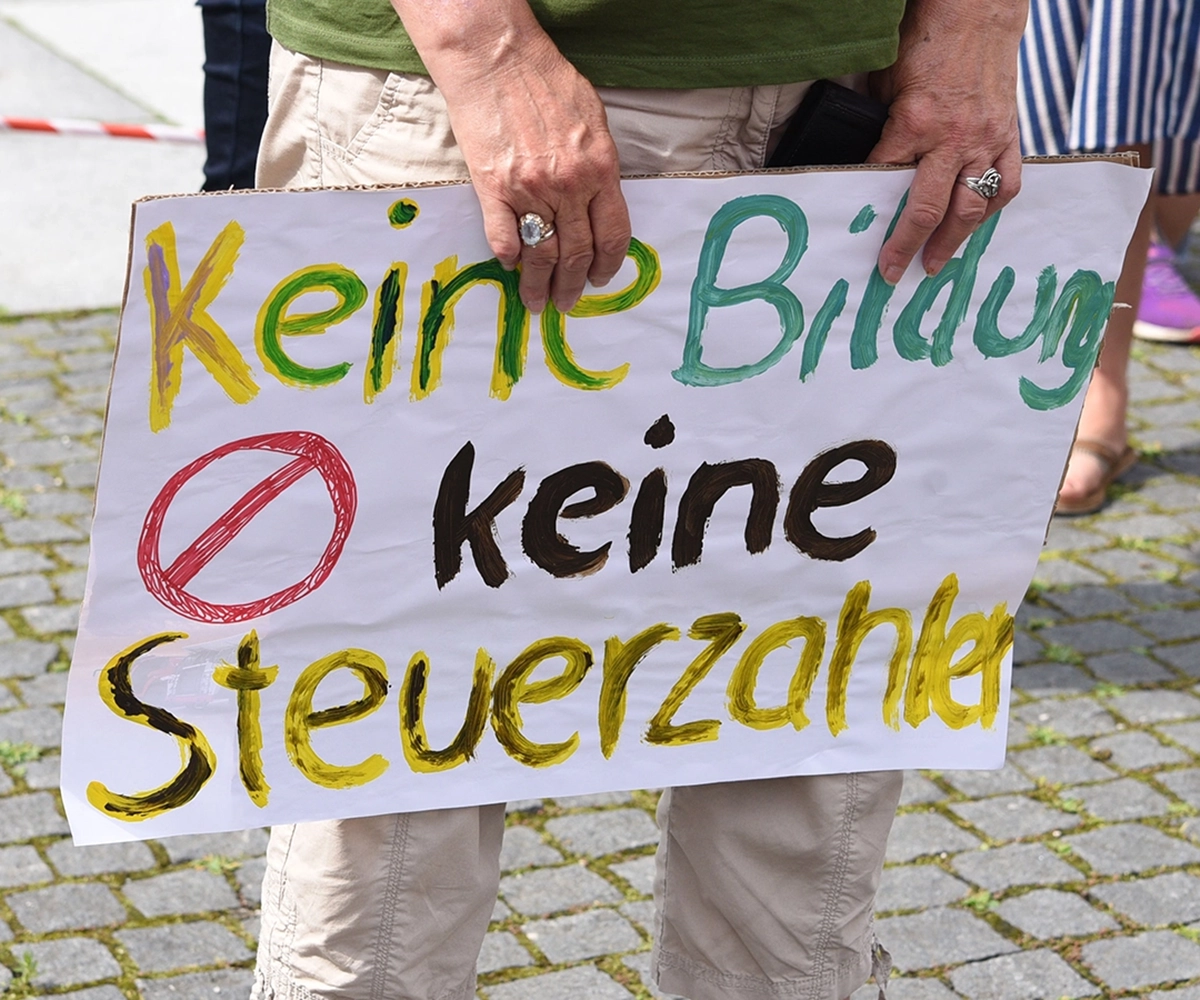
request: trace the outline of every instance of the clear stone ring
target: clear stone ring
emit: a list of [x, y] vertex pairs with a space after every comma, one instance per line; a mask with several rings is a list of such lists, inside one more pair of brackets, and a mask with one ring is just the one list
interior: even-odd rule
[[961, 178], [963, 184], [973, 191], [986, 199], [994, 198], [999, 192], [1001, 181], [1001, 174], [994, 168], [988, 168], [981, 177], [967, 177]]
[[548, 223], [539, 215], [535, 213], [524, 213], [519, 220], [519, 233], [522, 243], [529, 247], [535, 247], [547, 239], [555, 233], [554, 223]]

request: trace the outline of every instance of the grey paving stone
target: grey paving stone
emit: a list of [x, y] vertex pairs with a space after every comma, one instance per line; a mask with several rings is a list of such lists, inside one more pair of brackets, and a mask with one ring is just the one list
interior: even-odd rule
[[40, 552], [30, 549], [2, 549], [0, 553], [0, 576], [6, 576], [16, 574], [33, 573], [54, 568], [55, 563]]
[[[96, 462], [77, 462], [62, 465], [61, 470], [62, 478], [67, 486], [74, 488], [81, 488], [88, 489], [93, 488], [96, 482], [98, 468]], [[103, 400], [99, 400], [99, 408], [103, 406]]]
[[26, 496], [27, 509], [31, 515], [49, 517], [90, 515], [94, 506], [91, 497], [79, 492], [64, 490], [54, 490], [40, 493], [34, 492]]
[[222, 876], [209, 871], [183, 870], [156, 875], [149, 878], [127, 881], [123, 887], [124, 896], [146, 917], [205, 912], [235, 908], [240, 904], [236, 895]]
[[1132, 723], [1138, 724], [1173, 721], [1200, 716], [1200, 700], [1182, 692], [1169, 690], [1130, 691], [1107, 700], [1112, 709]]
[[[71, 991], [68, 995], [69, 1000], [124, 1000], [124, 995], [115, 985], [105, 985]], [[49, 996], [35, 997], [34, 1000], [50, 1000]], [[64, 994], [56, 994], [55, 997], [62, 997]]]
[[1091, 894], [1142, 925], [1152, 927], [1173, 924], [1186, 924], [1200, 919], [1200, 878], [1181, 872], [1171, 872], [1145, 879], [1097, 885], [1090, 890]]
[[977, 798], [989, 795], [1001, 795], [1005, 792], [1024, 791], [1034, 788], [1033, 782], [1007, 761], [1000, 771], [944, 771], [942, 777], [965, 795]]
[[640, 948], [642, 941], [640, 936], [627, 920], [612, 910], [599, 909], [557, 918], [527, 922], [524, 926], [525, 934], [533, 941], [552, 963], [569, 962]]
[[22, 698], [27, 705], [40, 707], [47, 706], [60, 706], [64, 704], [67, 684], [67, 672], [47, 673], [19, 683], [18, 687]]
[[1095, 872], [1104, 875], [1113, 875], [1136, 872], [1160, 866], [1177, 866], [1200, 862], [1200, 849], [1149, 827], [1134, 823], [1124, 823], [1105, 827], [1065, 838], [1074, 851], [1084, 859]]
[[946, 794], [933, 782], [919, 773], [913, 772], [906, 772], [900, 802], [901, 806], [932, 803], [946, 798]]
[[0, 618], [0, 656], [3, 656], [3, 646], [15, 638], [15, 634], [6, 621]]
[[1190, 769], [1163, 773], [1157, 776], [1158, 780], [1165, 785], [1175, 794], [1192, 806], [1200, 809], [1200, 769], [1192, 768]]
[[974, 802], [956, 803], [950, 806], [955, 813], [994, 840], [1011, 840], [1074, 827], [1079, 823], [1078, 817], [1047, 806], [1040, 802], [1018, 795], [1007, 795]]
[[1098, 619], [1093, 621], [1052, 626], [1042, 630], [1041, 637], [1048, 643], [1065, 646], [1084, 654], [1092, 654], [1143, 646], [1147, 644], [1146, 636], [1126, 624], [1106, 619]]
[[1033, 1000], [1073, 998], [1095, 995], [1098, 990], [1052, 951], [1042, 949], [993, 958], [952, 970], [949, 975], [955, 989], [972, 1000]]
[[510, 801], [506, 804], [506, 815], [521, 813], [535, 813], [543, 811], [544, 807], [544, 800], [540, 799], [526, 799], [522, 800]]
[[1113, 990], [1129, 989], [1200, 976], [1200, 945], [1169, 931], [1152, 931], [1134, 936], [1102, 940], [1083, 945], [1081, 949], [1082, 960], [1105, 983]]
[[[21, 575], [0, 578], [0, 608], [15, 608], [55, 600], [54, 591], [45, 577], [40, 575]], [[12, 530], [16, 522], [10, 522], [3, 529], [11, 544], [17, 542], [12, 536]]]
[[266, 866], [265, 857], [248, 859], [240, 864], [234, 874], [239, 887], [238, 892], [243, 902], [247, 905], [257, 907], [261, 905], [262, 884]]
[[59, 648], [55, 643], [38, 642], [31, 640], [17, 640], [0, 644], [0, 677], [32, 677], [41, 673], [59, 656]]
[[509, 968], [534, 964], [534, 959], [511, 932], [501, 932], [486, 933], [479, 955], [476, 968], [478, 973], [482, 974]]
[[1185, 723], [1164, 725], [1158, 727], [1159, 731], [1172, 740], [1188, 748], [1195, 753], [1200, 754], [1200, 722]]
[[1146, 684], [1175, 679], [1175, 675], [1169, 670], [1142, 653], [1129, 650], [1096, 655], [1086, 659], [1087, 667], [1100, 679], [1113, 684], [1126, 685]]
[[115, 936], [128, 951], [132, 959], [142, 972], [163, 972], [194, 965], [212, 965], [233, 963], [249, 959], [253, 955], [240, 939], [220, 925], [206, 921], [200, 921], [118, 931]]
[[889, 862], [908, 862], [925, 855], [936, 855], [944, 852], [951, 853], [976, 848], [980, 842], [975, 836], [955, 825], [943, 816], [933, 813], [911, 813], [896, 817], [889, 838], [886, 857]]
[[912, 971], [979, 960], [1019, 950], [1017, 946], [999, 935], [980, 919], [964, 911], [940, 908], [913, 915], [883, 918], [876, 923], [878, 939], [892, 955], [897, 970]]
[[1096, 569], [1124, 581], [1151, 580], [1158, 578], [1161, 574], [1173, 572], [1173, 564], [1144, 552], [1125, 549], [1109, 549], [1098, 552], [1094, 551], [1086, 554], [1086, 562]]
[[619, 912], [635, 924], [641, 926], [649, 935], [654, 932], [656, 909], [652, 900], [645, 900], [625, 903], [619, 907]]
[[1076, 893], [1046, 889], [1035, 891], [1001, 902], [996, 911], [1006, 922], [1040, 939], [1052, 939], [1064, 936], [1085, 936], [1120, 928], [1120, 923], [1090, 905]]
[[576, 814], [550, 819], [545, 828], [569, 850], [577, 854], [596, 856], [656, 844], [658, 840], [658, 828], [647, 813], [639, 809], [621, 809], [601, 812]]
[[64, 562], [74, 566], [86, 567], [88, 563], [89, 547], [85, 545], [67, 545], [54, 545], [54, 554]]
[[[58, 519], [26, 517], [6, 524], [3, 531], [10, 544], [21, 545], [71, 541], [82, 541], [87, 537], [85, 532]], [[24, 603], [33, 603], [31, 600]]]
[[530, 827], [517, 825], [508, 827], [505, 831], [501, 855], [501, 870], [508, 871], [534, 865], [555, 864], [562, 861], [561, 853], [543, 841], [538, 832]]
[[265, 830], [256, 829], [226, 833], [191, 835], [163, 838], [159, 841], [166, 850], [173, 864], [199, 860], [211, 856], [217, 856], [234, 859], [265, 854], [268, 836]]
[[53, 466], [67, 462], [78, 461], [85, 457], [95, 460], [97, 450], [92, 446], [72, 439], [65, 441], [61, 438], [44, 438], [12, 444], [5, 449], [7, 456], [16, 464], [36, 466]]
[[1193, 676], [1200, 676], [1200, 641], [1196, 641], [1178, 644], [1153, 647], [1154, 655], [1176, 669]]
[[1104, 535], [1081, 528], [1062, 519], [1056, 519], [1051, 521], [1045, 544], [1046, 550], [1057, 551], [1087, 549], [1105, 546], [1109, 541]]
[[633, 799], [631, 794], [626, 791], [616, 791], [558, 798], [554, 800], [562, 809], [587, 808], [595, 808], [607, 806], [624, 805], [632, 803]]
[[1085, 786], [1071, 791], [1071, 796], [1082, 801], [1087, 812], [1100, 819], [1110, 821], [1123, 821], [1167, 814], [1171, 804], [1169, 799], [1154, 790], [1144, 783], [1130, 778], [1125, 778], [1117, 781], [1096, 785]]
[[638, 892], [647, 896], [652, 895], [655, 872], [655, 860], [653, 856], [645, 856], [614, 864], [609, 867], [614, 873], [627, 882]]
[[1188, 756], [1176, 748], [1165, 746], [1148, 733], [1136, 731], [1113, 734], [1091, 742], [1093, 750], [1110, 751], [1111, 755], [1110, 762], [1120, 767], [1133, 770], [1186, 761]]
[[1068, 664], [1052, 663], [1035, 663], [1015, 667], [1013, 671], [1013, 686], [1036, 698], [1073, 693], [1085, 693], [1094, 687], [1094, 680], [1086, 673], [1077, 667]]
[[125, 910], [106, 886], [93, 883], [78, 883], [53, 886], [9, 895], [7, 900], [16, 917], [27, 930], [39, 934], [57, 931], [103, 927], [123, 923], [127, 917]]
[[1038, 562], [1034, 577], [1035, 582], [1051, 587], [1061, 586], [1068, 587], [1084, 584], [1102, 584], [1106, 582], [1105, 576], [1100, 572], [1068, 559], [1053, 559], [1043, 556]]
[[60, 787], [61, 769], [61, 757], [56, 754], [47, 754], [38, 759], [20, 766], [24, 773], [24, 781], [28, 788], [38, 790], [52, 790]]
[[912, 910], [944, 905], [961, 899], [970, 893], [970, 886], [934, 865], [922, 864], [897, 866], [885, 868], [875, 900], [875, 910], [880, 913], [903, 910]]
[[[1031, 728], [1040, 727], [1051, 729], [1065, 737], [1092, 736], [1113, 731], [1116, 724], [1113, 718], [1100, 703], [1091, 698], [1070, 698], [1066, 699], [1048, 699], [1021, 706], [1014, 710], [1014, 716]], [[1094, 688], [1094, 683], [1089, 677], [1087, 691]]]
[[28, 951], [36, 963], [37, 971], [32, 978], [31, 984], [35, 990], [55, 989], [113, 978], [121, 974], [121, 967], [104, 945], [94, 939], [83, 937], [69, 937], [50, 941], [22, 944], [19, 949], [21, 954]]
[[1040, 777], [1051, 783], [1072, 784], [1112, 779], [1115, 773], [1082, 751], [1070, 746], [1048, 746], [1015, 752], [1009, 758], [1034, 779]]
[[139, 871], [154, 868], [156, 863], [153, 853], [145, 843], [139, 841], [82, 847], [77, 847], [68, 840], [61, 840], [51, 845], [47, 850], [48, 859], [60, 873], [66, 876], [91, 876], [110, 873]]
[[0, 848], [0, 887], [5, 888], [30, 885], [53, 880], [53, 874], [32, 846], [19, 846], [15, 847]]
[[1013, 657], [1014, 663], [1018, 665], [1034, 663], [1044, 658], [1045, 652], [1045, 646], [1031, 634], [1021, 631], [1017, 631], [1014, 636]]
[[14, 708], [20, 707], [20, 700], [6, 687], [0, 687], [0, 710], [8, 710]]
[[60, 604], [56, 605], [41, 605], [25, 608], [22, 612], [22, 616], [32, 630], [45, 635], [76, 631], [78, 625], [80, 608], [77, 604]]
[[23, 841], [36, 837], [68, 833], [68, 828], [65, 820], [57, 810], [53, 797], [46, 791], [0, 799], [0, 838], [5, 842]]
[[54, 575], [53, 584], [60, 598], [64, 600], [81, 601], [84, 595], [86, 582], [86, 573], [81, 570], [73, 570]]
[[500, 895], [516, 912], [532, 915], [546, 915], [575, 907], [603, 903], [617, 903], [623, 899], [622, 894], [598, 875], [577, 864], [535, 869], [528, 872], [503, 878], [500, 884]]
[[39, 747], [57, 747], [61, 741], [62, 713], [55, 708], [31, 708], [12, 711], [0, 715], [0, 740], [16, 743], [29, 743]]
[[1195, 986], [1172, 990], [1156, 991], [1145, 995], [1148, 1000], [1200, 1000], [1200, 986]]
[[1186, 610], [1178, 608], [1172, 608], [1148, 612], [1137, 616], [1133, 619], [1137, 626], [1151, 635], [1160, 642], [1166, 642], [1174, 640], [1200, 638], [1200, 615], [1194, 610]]
[[584, 997], [590, 1000], [630, 1000], [633, 994], [592, 965], [578, 967], [531, 977], [524, 977], [514, 982], [483, 988], [482, 993], [490, 1000], [579, 1000]]
[[1121, 590], [1103, 586], [1079, 586], [1046, 593], [1043, 599], [1069, 616], [1075, 618], [1082, 618], [1105, 614], [1120, 613], [1131, 610], [1135, 607]]
[[1190, 588], [1174, 583], [1158, 582], [1156, 583], [1141, 583], [1126, 585], [1119, 589], [1140, 604], [1153, 607], [1193, 603], [1197, 600], [1196, 592]]
[[996, 849], [963, 853], [954, 858], [952, 866], [964, 878], [993, 892], [999, 892], [1017, 885], [1042, 885], [1079, 882], [1083, 880], [1084, 875], [1042, 844], [1012, 844]]
[[511, 916], [512, 912], [503, 901], [498, 898], [493, 905], [493, 909], [490, 920], [493, 923], [504, 920]]
[[[222, 969], [208, 972], [192, 973], [164, 979], [139, 979], [137, 984], [143, 1000], [214, 1000], [214, 996], [228, 997], [235, 1000], [247, 997], [253, 984], [253, 972], [245, 969]], [[70, 1000], [76, 1000], [73, 994]]]

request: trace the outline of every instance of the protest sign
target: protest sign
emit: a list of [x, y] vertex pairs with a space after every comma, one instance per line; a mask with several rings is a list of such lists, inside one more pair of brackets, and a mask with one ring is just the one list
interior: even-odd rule
[[491, 259], [470, 187], [256, 193], [146, 200], [135, 207], [132, 260], [107, 420], [83, 616], [70, 673], [62, 793], [79, 844], [541, 796], [853, 769], [999, 766], [1003, 758], [1013, 617], [1033, 571], [1148, 174], [1115, 162], [1028, 165], [1021, 198], [982, 226], [936, 278], [913, 269], [894, 290], [875, 271], [875, 257], [913, 175], [905, 169], [628, 180], [635, 241], [612, 288], [592, 291], [570, 315], [529, 315], [516, 295], [516, 277]]

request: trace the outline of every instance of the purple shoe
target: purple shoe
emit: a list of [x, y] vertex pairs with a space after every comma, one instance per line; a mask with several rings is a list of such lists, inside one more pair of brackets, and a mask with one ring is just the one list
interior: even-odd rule
[[1168, 246], [1152, 242], [1148, 252], [1138, 316], [1133, 327], [1134, 336], [1145, 340], [1186, 344], [1200, 343], [1200, 299], [1178, 272], [1175, 265], [1175, 255]]

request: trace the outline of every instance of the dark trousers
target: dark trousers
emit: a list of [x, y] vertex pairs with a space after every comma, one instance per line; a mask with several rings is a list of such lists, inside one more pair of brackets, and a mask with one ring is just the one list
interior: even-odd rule
[[267, 86], [270, 39], [265, 27], [265, 6], [260, 3], [203, 3], [202, 12], [206, 58], [205, 63], [204, 107], [207, 153], [203, 190], [210, 191], [253, 187], [258, 147], [267, 115]]

